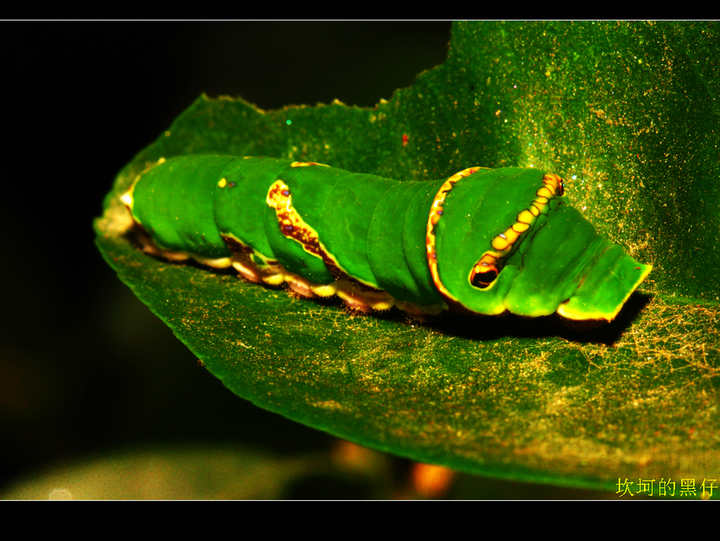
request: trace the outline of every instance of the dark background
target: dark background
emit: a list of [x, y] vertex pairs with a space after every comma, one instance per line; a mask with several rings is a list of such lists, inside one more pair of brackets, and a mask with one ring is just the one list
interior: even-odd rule
[[[2, 112], [0, 246], [0, 292], [0, 491], [12, 481], [54, 466], [147, 446], [245, 445], [283, 455], [326, 449], [334, 443], [332, 437], [253, 406], [225, 389], [145, 306], [122, 284], [94, 247], [93, 219], [101, 214], [103, 200], [119, 170], [146, 146], [153, 142], [200, 94], [240, 96], [266, 110], [293, 104], [329, 103], [336, 98], [350, 105], [373, 107], [381, 98], [390, 99], [395, 89], [411, 85], [416, 75], [445, 61], [450, 34], [450, 22], [335, 22], [231, 23], [209, 22], [0, 22], [0, 87]], [[567, 497], [573, 493], [503, 483], [504, 497]], [[318, 493], [314, 497], [353, 497], [352, 493]]]

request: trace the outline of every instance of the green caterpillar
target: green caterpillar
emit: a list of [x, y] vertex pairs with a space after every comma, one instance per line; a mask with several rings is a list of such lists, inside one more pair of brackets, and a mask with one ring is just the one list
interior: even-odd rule
[[142, 235], [145, 251], [176, 261], [191, 258], [214, 268], [233, 267], [252, 283], [285, 284], [304, 297], [339, 295], [350, 308], [362, 311], [385, 310], [395, 306], [412, 315], [437, 314], [447, 309], [489, 315], [508, 312], [532, 318], [556, 313], [571, 320], [612, 320], [653, 267], [637, 262], [616, 245], [598, 235], [593, 226], [566, 202], [562, 178], [533, 169], [507, 168], [494, 170], [474, 167], [437, 181], [398, 181], [367, 174], [353, 173], [319, 164], [267, 158], [214, 155], [189, 155], [160, 160], [138, 176], [122, 199]]

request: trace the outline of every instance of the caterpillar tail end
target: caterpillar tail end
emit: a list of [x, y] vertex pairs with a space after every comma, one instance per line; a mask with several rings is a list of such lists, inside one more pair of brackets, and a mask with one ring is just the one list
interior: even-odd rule
[[627, 254], [619, 246], [614, 245], [604, 253], [598, 261], [583, 279], [580, 285], [571, 298], [560, 306], [557, 311], [559, 315], [572, 320], [599, 320], [612, 321], [618, 314], [629, 297], [645, 279], [652, 270], [652, 265], [646, 265], [639, 263]]

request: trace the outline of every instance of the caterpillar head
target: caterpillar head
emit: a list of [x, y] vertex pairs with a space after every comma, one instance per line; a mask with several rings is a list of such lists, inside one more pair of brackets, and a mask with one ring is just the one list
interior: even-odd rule
[[510, 169], [478, 171], [452, 186], [441, 199], [439, 218], [432, 224], [433, 248], [428, 254], [433, 280], [450, 305], [472, 312], [491, 315], [508, 311], [518, 315], [534, 317], [555, 313], [572, 320], [613, 320], [632, 293], [651, 271], [652, 266], [640, 264], [624, 252], [622, 248], [599, 236], [594, 228], [578, 211], [566, 204], [562, 180], [558, 176], [529, 169]]

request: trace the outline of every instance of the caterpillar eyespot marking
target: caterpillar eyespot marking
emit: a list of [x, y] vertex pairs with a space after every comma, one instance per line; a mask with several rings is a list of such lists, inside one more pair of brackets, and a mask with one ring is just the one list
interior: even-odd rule
[[216, 155], [189, 155], [160, 160], [139, 174], [121, 199], [129, 211], [148, 252], [177, 262], [192, 259], [214, 268], [234, 268], [250, 282], [278, 285], [285, 283], [302, 297], [340, 296], [351, 309], [368, 312], [396, 307], [415, 316], [434, 315], [449, 309], [486, 315], [508, 312], [533, 318], [555, 313], [572, 320], [612, 320], [653, 267], [636, 262], [618, 246], [598, 235], [594, 227], [566, 201], [564, 184], [560, 176], [532, 169], [471, 167], [437, 181], [399, 181], [368, 174], [353, 173], [322, 164], [269, 158]]

